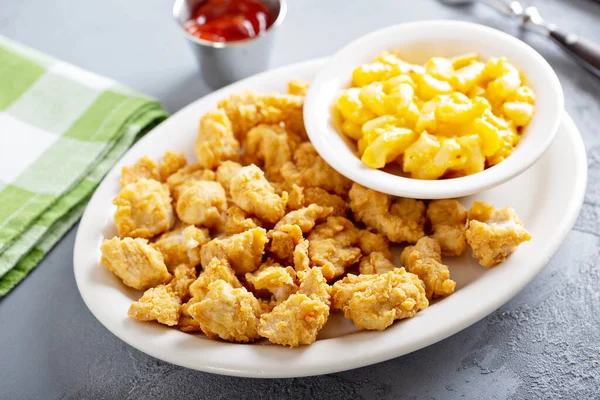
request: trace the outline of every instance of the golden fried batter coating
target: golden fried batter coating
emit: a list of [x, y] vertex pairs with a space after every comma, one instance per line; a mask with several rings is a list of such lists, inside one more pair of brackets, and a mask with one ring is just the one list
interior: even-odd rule
[[[292, 211], [297, 210], [305, 206], [307, 206], [310, 204], [305, 204], [304, 188], [293, 183], [286, 191], [287, 191], [289, 198], [288, 197], [287, 210]], [[276, 193], [280, 194], [281, 192], [275, 187]], [[285, 186], [290, 186], [286, 184]]]
[[296, 245], [293, 251], [293, 262], [294, 268], [297, 272], [309, 270], [310, 266], [310, 259], [308, 253], [309, 241], [305, 239], [300, 239]]
[[175, 220], [168, 187], [155, 180], [149, 179], [141, 178], [123, 188], [113, 202], [117, 207], [114, 217], [119, 237], [131, 237], [150, 238], [158, 234], [168, 231], [172, 226]]
[[265, 248], [265, 246], [268, 241], [265, 228], [254, 228], [244, 232], [223, 238], [214, 239], [203, 246], [201, 250], [201, 263], [204, 268], [214, 257], [228, 261], [236, 274], [243, 274], [254, 271], [260, 266]]
[[169, 187], [169, 189], [174, 200], [178, 199], [181, 190], [185, 185], [183, 184], [191, 180], [204, 181], [215, 181], [215, 173], [214, 171], [202, 168], [199, 164], [193, 164], [184, 167], [178, 170], [167, 178], [166, 182]]
[[276, 230], [285, 225], [295, 225], [299, 226], [303, 233], [307, 233], [311, 231], [315, 225], [317, 221], [322, 220], [330, 215], [332, 211], [332, 209], [328, 207], [322, 207], [316, 204], [312, 204], [308, 206], [291, 212], [282, 217], [272, 230]]
[[183, 152], [176, 152], [167, 150], [164, 154], [160, 162], [160, 169], [159, 173], [161, 182], [166, 182], [168, 178], [179, 170], [187, 165], [187, 161]]
[[188, 301], [190, 297], [189, 288], [193, 282], [197, 279], [196, 274], [196, 268], [188, 264], [179, 264], [173, 268], [173, 278], [166, 287], [171, 291], [183, 302]]
[[194, 149], [199, 165], [208, 169], [214, 169], [222, 162], [226, 160], [238, 160], [239, 156], [240, 144], [233, 134], [231, 122], [223, 110], [216, 110], [208, 112], [202, 116]]
[[280, 220], [284, 216], [288, 196], [286, 191], [280, 196], [274, 193], [274, 189], [266, 179], [262, 170], [254, 165], [250, 165], [241, 169], [237, 175], [231, 180], [230, 186], [231, 196], [234, 203], [245, 211], [256, 216], [260, 219], [273, 224]]
[[304, 188], [295, 184], [290, 184], [287, 182], [278, 182], [270, 181], [270, 182], [274, 189], [275, 193], [281, 196], [285, 191], [288, 195], [288, 199], [286, 207], [286, 212], [294, 211], [304, 207]]
[[298, 277], [301, 283], [297, 294], [304, 294], [312, 298], [317, 298], [329, 306], [330, 305], [331, 287], [327, 282], [322, 272], [322, 268], [312, 268], [305, 270], [298, 273]]
[[181, 185], [179, 197], [176, 203], [176, 212], [180, 220], [188, 224], [198, 225], [213, 228], [220, 226], [223, 222], [224, 213], [227, 209], [227, 201], [224, 189], [218, 182], [210, 181], [204, 181], [188, 180]]
[[131, 167], [126, 166], [122, 167], [122, 176], [119, 182], [120, 186], [125, 186], [136, 181], [141, 178], [159, 180], [158, 168], [157, 164], [153, 160], [147, 156], [143, 156]]
[[188, 310], [191, 305], [198, 303], [201, 299], [191, 298], [188, 302], [181, 305], [180, 308], [180, 314], [177, 327], [180, 330], [184, 332], [191, 333], [200, 332], [201, 330], [199, 323], [189, 314]]
[[401, 264], [410, 272], [418, 275], [425, 285], [426, 295], [428, 299], [439, 297], [446, 296], [454, 292], [456, 282], [450, 279], [450, 273], [448, 267], [442, 263], [441, 250], [439, 243], [434, 239], [427, 237], [422, 237], [415, 245], [405, 248], [401, 255]]
[[291, 267], [283, 267], [279, 264], [275, 262], [267, 262], [262, 265], [254, 272], [245, 274], [246, 281], [250, 283], [256, 290], [266, 290], [272, 294], [275, 301], [279, 303], [287, 299], [291, 294], [295, 293], [298, 289], [296, 282], [296, 275], [295, 270]]
[[392, 261], [392, 255], [390, 247], [390, 243], [386, 237], [380, 234], [374, 233], [367, 230], [360, 230], [358, 233], [358, 246], [361, 250], [365, 256], [366, 256], [374, 252], [378, 252], [383, 254], [388, 260]]
[[211, 339], [219, 338], [230, 341], [244, 343], [254, 341], [259, 337], [258, 330], [259, 319], [262, 313], [262, 308], [255, 296], [243, 287], [235, 288], [224, 280], [218, 280], [208, 285], [208, 291], [202, 300], [189, 306], [187, 311], [199, 324], [202, 331]]
[[242, 165], [237, 162], [228, 160], [221, 163], [218, 167], [216, 171], [216, 180], [222, 185], [225, 190], [227, 195], [230, 196], [230, 183], [234, 176], [242, 169]]
[[305, 82], [298, 80], [294, 79], [290, 81], [289, 81], [287, 85], [287, 93], [291, 95], [304, 96], [305, 96], [309, 85], [307, 82]]
[[236, 206], [231, 206], [227, 211], [227, 219], [225, 223], [224, 232], [227, 235], [232, 235], [246, 231], [253, 228], [260, 227], [261, 223], [257, 218], [253, 218], [249, 217], [242, 209]]
[[467, 211], [457, 200], [434, 200], [429, 203], [427, 210], [427, 217], [431, 223], [432, 236], [440, 245], [443, 255], [452, 256], [456, 256], [460, 255], [466, 250], [467, 246], [466, 235]]
[[378, 275], [358, 275], [349, 274], [344, 278], [333, 285], [332, 290], [332, 308], [343, 310], [345, 318], [352, 319], [359, 329], [382, 330], [388, 327], [396, 320], [414, 317], [418, 311], [426, 308], [429, 304], [425, 294], [423, 284], [417, 275], [407, 272], [402, 268], [397, 268], [392, 271]]
[[261, 316], [258, 330], [260, 335], [267, 338], [273, 343], [293, 347], [310, 344], [315, 341], [318, 333], [325, 324], [329, 315], [329, 308], [327, 304], [315, 297], [311, 298], [304, 294], [293, 294], [285, 301], [274, 307], [272, 311]]
[[490, 204], [483, 202], [475, 202], [469, 212], [469, 226], [466, 233], [467, 242], [473, 251], [473, 257], [477, 258], [482, 266], [488, 267], [492, 267], [506, 259], [522, 243], [530, 240], [531, 236], [524, 226], [513, 208], [507, 207], [500, 209], [496, 209]]
[[409, 198], [397, 198], [391, 203], [390, 212], [393, 215], [398, 216], [405, 220], [414, 221], [419, 228], [417, 229], [422, 229], [426, 221], [425, 214], [425, 205], [423, 201]]
[[[347, 213], [347, 204], [345, 200], [338, 195], [332, 194], [321, 188], [317, 187], [310, 187], [303, 190], [303, 201], [305, 206], [309, 206], [311, 204], [316, 204], [322, 207], [331, 207], [333, 210], [331, 215], [345, 217]], [[290, 193], [290, 198], [292, 197]]]
[[238, 288], [243, 287], [237, 278], [228, 261], [216, 258], [213, 258], [209, 263], [205, 265], [202, 271], [198, 277], [189, 287], [189, 295], [192, 297], [184, 304], [180, 308], [181, 315], [179, 321], [179, 329], [185, 332], [196, 332], [200, 331], [200, 324], [189, 314], [188, 310], [190, 306], [199, 302], [205, 297], [208, 292], [208, 287], [213, 281], [222, 280], [230, 284], [233, 288]]
[[[270, 241], [270, 245], [269, 249], [275, 256], [281, 260], [289, 260], [296, 246], [302, 238], [302, 234], [310, 232], [318, 221], [328, 216], [332, 210], [331, 208], [324, 208], [312, 203], [312, 205], [290, 212], [283, 217], [268, 234]], [[295, 226], [300, 229], [293, 228]]]
[[354, 183], [349, 193], [350, 203], [350, 207], [356, 219], [364, 223], [367, 227], [376, 231], [386, 236], [390, 241], [399, 243], [404, 242], [415, 243], [420, 237], [424, 236], [425, 208], [423, 202], [411, 199], [397, 199], [392, 205], [391, 196], [364, 187], [358, 184]]
[[204, 267], [197, 279], [193, 282], [189, 288], [190, 295], [195, 298], [203, 298], [208, 291], [209, 284], [217, 280], [223, 280], [236, 288], [243, 287], [236, 276], [229, 262], [223, 259], [216, 258], [212, 258]]
[[145, 290], [151, 287], [168, 282], [172, 277], [164, 263], [161, 253], [149, 245], [146, 239], [139, 239], [127, 238], [121, 239], [115, 237], [109, 240], [105, 240], [100, 247], [102, 255], [101, 263], [123, 281], [124, 284], [138, 290]]
[[316, 226], [310, 233], [308, 237], [309, 245], [309, 257], [312, 265], [320, 267], [325, 278], [330, 281], [343, 274], [348, 267], [359, 261], [361, 254], [360, 248], [352, 246], [358, 242], [358, 229], [354, 226], [352, 222], [342, 217], [328, 217], [327, 222]]
[[391, 259], [391, 257], [389, 257], [384, 253], [378, 251], [374, 251], [366, 255], [361, 258], [359, 264], [359, 270], [360, 274], [381, 274], [389, 272], [395, 269], [396, 266]]
[[207, 229], [200, 229], [192, 225], [173, 230], [162, 235], [151, 245], [161, 252], [163, 256], [165, 264], [170, 271], [179, 264], [186, 264], [195, 267], [200, 264], [200, 250], [202, 246], [211, 240]]
[[137, 301], [131, 304], [128, 311], [128, 316], [139, 321], [157, 321], [162, 324], [169, 326], [177, 325], [179, 320], [179, 311], [181, 303], [181, 299], [164, 285], [159, 285], [145, 291], [142, 297]]
[[231, 121], [235, 137], [241, 142], [244, 142], [246, 133], [259, 124], [278, 124], [283, 123], [288, 130], [298, 135], [304, 140], [306, 140], [306, 132], [304, 127], [303, 114], [303, 106], [304, 100], [302, 96], [298, 96], [274, 93], [266, 94], [257, 94], [251, 91], [247, 91], [240, 93], [231, 95], [219, 102], [218, 107], [224, 110]]
[[318, 225], [311, 231], [308, 237], [309, 241], [322, 240], [332, 238], [344, 246], [348, 246], [357, 244], [359, 237], [359, 231], [350, 220], [343, 217], [333, 216], [329, 216], [325, 222]]
[[286, 264], [293, 262], [293, 253], [297, 245], [303, 240], [304, 240], [301, 228], [297, 225], [284, 225], [268, 232], [268, 237], [270, 241], [269, 250], [277, 259]]
[[360, 249], [355, 247], [343, 246], [333, 239], [320, 239], [318, 240], [309, 240], [309, 256], [311, 264], [321, 268], [326, 279], [330, 281], [343, 274], [348, 267], [359, 261], [361, 256]]
[[303, 142], [297, 149], [294, 154], [294, 162], [288, 162], [283, 165], [281, 169], [281, 176], [289, 183], [295, 183], [306, 188], [313, 187], [319, 187], [329, 192], [345, 197], [352, 184], [350, 180], [346, 178], [331, 167], [319, 156], [313, 145], [309, 142]]
[[287, 162], [292, 161], [293, 155], [301, 140], [298, 136], [289, 132], [284, 128], [278, 125], [270, 125], [262, 124], [253, 128], [247, 133], [246, 144], [244, 152], [244, 159], [247, 164], [253, 163], [258, 165], [262, 165], [268, 180], [273, 181], [281, 181], [281, 176], [280, 169]]

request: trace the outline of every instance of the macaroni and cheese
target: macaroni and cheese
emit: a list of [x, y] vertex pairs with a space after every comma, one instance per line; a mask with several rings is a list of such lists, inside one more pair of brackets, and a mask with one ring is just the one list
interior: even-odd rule
[[520, 140], [520, 130], [531, 121], [535, 108], [535, 97], [532, 89], [525, 85], [519, 71], [504, 58], [493, 58], [484, 63], [475, 52], [451, 58], [432, 57], [424, 66], [407, 63], [391, 52], [383, 52], [371, 62], [357, 67], [352, 73], [352, 86], [337, 97], [336, 106], [342, 118], [341, 131], [356, 143], [358, 155], [366, 166], [377, 169], [383, 168], [390, 163], [398, 162], [407, 176], [419, 179], [434, 179], [456, 177], [474, 174], [499, 163], [510, 155]]

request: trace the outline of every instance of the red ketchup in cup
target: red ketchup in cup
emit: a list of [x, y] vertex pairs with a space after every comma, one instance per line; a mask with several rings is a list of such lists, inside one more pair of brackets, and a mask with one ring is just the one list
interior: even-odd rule
[[184, 24], [185, 30], [193, 36], [203, 40], [214, 42], [229, 42], [243, 40], [261, 35], [271, 26], [274, 21], [273, 15], [264, 3], [258, 0], [206, 0], [195, 9], [192, 15], [192, 19]]

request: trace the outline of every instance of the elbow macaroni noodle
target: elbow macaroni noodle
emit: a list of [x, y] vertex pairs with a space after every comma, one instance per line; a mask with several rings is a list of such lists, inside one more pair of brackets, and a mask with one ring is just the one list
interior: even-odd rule
[[433, 57], [424, 66], [407, 63], [391, 52], [382, 52], [373, 62], [358, 66], [352, 73], [352, 87], [344, 91], [335, 102], [342, 119], [341, 131], [357, 143], [358, 154], [365, 165], [376, 169], [383, 168], [390, 163], [399, 163], [404, 173], [413, 178], [422, 179], [435, 179], [464, 176], [476, 173], [499, 163], [510, 155], [520, 140], [520, 130], [529, 123], [533, 116], [535, 99], [533, 91], [525, 85], [519, 71], [504, 58], [493, 58], [485, 62], [480, 61], [477, 54], [472, 53], [450, 58]]

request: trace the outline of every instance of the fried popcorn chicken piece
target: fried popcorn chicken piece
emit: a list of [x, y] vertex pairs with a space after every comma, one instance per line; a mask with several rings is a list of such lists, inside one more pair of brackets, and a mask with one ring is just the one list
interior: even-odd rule
[[216, 180], [222, 185], [225, 190], [227, 195], [231, 194], [230, 193], [230, 183], [234, 176], [242, 170], [242, 165], [236, 162], [228, 160], [221, 163], [218, 167], [216, 171]]
[[268, 237], [270, 241], [268, 250], [278, 259], [287, 264], [293, 261], [293, 253], [297, 245], [303, 240], [304, 240], [301, 228], [297, 225], [284, 225], [268, 232]]
[[263, 166], [267, 179], [271, 181], [281, 181], [280, 168], [287, 162], [292, 161], [293, 155], [301, 140], [298, 136], [289, 132], [284, 128], [278, 125], [271, 125], [261, 124], [251, 129], [247, 134], [244, 155], [246, 164], [252, 163]]
[[358, 240], [358, 229], [354, 227], [352, 222], [342, 217], [329, 217], [326, 222], [315, 227], [308, 236], [309, 246], [308, 252], [311, 263], [314, 266], [320, 267], [325, 278], [330, 281], [343, 274], [348, 267], [359, 261], [361, 254], [361, 249], [353, 246]]
[[405, 248], [401, 255], [400, 261], [406, 270], [419, 276], [423, 281], [425, 285], [426, 295], [428, 299], [439, 297], [446, 296], [454, 292], [456, 282], [450, 279], [450, 273], [448, 267], [442, 263], [441, 250], [439, 243], [434, 239], [427, 237], [422, 237], [415, 245]]
[[260, 335], [268, 339], [273, 343], [292, 347], [296, 347], [300, 345], [309, 345], [315, 341], [318, 333], [326, 323], [329, 315], [329, 306], [318, 298], [312, 298], [304, 294], [293, 294], [285, 301], [274, 307], [272, 311], [261, 316], [258, 330]]
[[309, 257], [313, 265], [321, 268], [326, 279], [330, 281], [344, 274], [346, 268], [359, 261], [361, 256], [360, 249], [341, 245], [333, 239], [322, 239], [318, 240], [309, 240]]
[[310, 259], [308, 253], [309, 245], [309, 241], [305, 239], [300, 239], [296, 245], [293, 251], [293, 261], [294, 269], [298, 272], [305, 271], [310, 268]]
[[423, 230], [424, 225], [426, 220], [425, 215], [426, 208], [423, 201], [409, 198], [396, 198], [392, 203], [390, 209], [390, 214], [401, 217], [402, 219], [414, 222], [418, 229]]
[[361, 250], [365, 256], [367, 256], [374, 252], [378, 252], [385, 256], [388, 260], [392, 261], [392, 255], [390, 247], [390, 243], [386, 237], [380, 234], [374, 233], [367, 230], [360, 230], [358, 233], [358, 246]]
[[173, 278], [166, 287], [173, 293], [183, 302], [188, 301], [190, 297], [189, 288], [193, 282], [197, 279], [196, 274], [196, 268], [188, 264], [180, 264], [173, 268]]
[[297, 294], [304, 294], [312, 298], [317, 298], [329, 306], [330, 305], [331, 287], [323, 275], [321, 268], [311, 268], [298, 273], [298, 277], [301, 283]]
[[169, 187], [172, 196], [174, 200], [177, 200], [180, 194], [181, 189], [185, 186], [184, 184], [191, 180], [202, 181], [215, 181], [215, 173], [211, 170], [205, 169], [198, 164], [193, 164], [181, 168], [167, 178], [166, 182]]
[[[295, 184], [292, 184], [290, 188], [287, 190], [288, 194], [288, 199], [287, 208], [290, 210], [297, 210], [305, 206], [305, 201], [304, 194], [304, 190], [302, 187]], [[280, 193], [277, 192], [277, 188], [276, 191], [279, 195]]]
[[202, 116], [194, 149], [199, 165], [208, 169], [214, 169], [223, 161], [228, 160], [232, 160], [236, 161], [239, 157], [240, 144], [233, 134], [231, 122], [224, 111], [219, 109], [219, 110], [210, 111]]
[[359, 231], [350, 220], [343, 217], [333, 216], [329, 216], [325, 222], [318, 225], [313, 229], [311, 231], [308, 237], [309, 241], [313, 240], [322, 240], [332, 238], [344, 246], [348, 246], [357, 244], [359, 237]]
[[242, 209], [236, 206], [231, 206], [227, 211], [227, 219], [225, 223], [224, 232], [227, 235], [232, 235], [246, 231], [253, 228], [260, 227], [261, 223], [258, 219], [249, 217]]
[[278, 259], [289, 261], [295, 247], [303, 237], [303, 233], [308, 233], [315, 226], [316, 222], [328, 216], [332, 210], [331, 208], [324, 208], [312, 203], [312, 205], [290, 212], [283, 217], [268, 234], [270, 241], [270, 245], [269, 249]]
[[475, 202], [468, 214], [469, 220], [469, 226], [466, 233], [467, 241], [473, 252], [473, 257], [478, 259], [481, 265], [489, 268], [505, 260], [509, 255], [513, 253], [520, 244], [530, 240], [531, 236], [524, 226], [513, 208], [507, 207], [500, 209], [496, 209], [490, 204], [483, 202]]
[[203, 298], [208, 291], [209, 284], [218, 280], [223, 280], [231, 285], [235, 288], [243, 287], [236, 276], [234, 271], [227, 260], [221, 259], [214, 257], [204, 267], [197, 279], [193, 282], [189, 288], [190, 295], [194, 298]]
[[160, 168], [159, 173], [161, 182], [166, 182], [168, 178], [179, 170], [183, 168], [187, 165], [187, 161], [183, 152], [176, 152], [167, 150], [164, 154], [160, 162]]
[[305, 96], [309, 85], [307, 82], [305, 82], [298, 80], [294, 79], [294, 80], [289, 81], [287, 85], [287, 93], [291, 95], [304, 96]]
[[311, 187], [304, 189], [303, 193], [305, 207], [311, 204], [316, 204], [322, 207], [331, 207], [333, 210], [331, 215], [345, 217], [347, 213], [347, 204], [345, 200], [339, 196], [334, 194], [331, 194], [325, 190], [319, 187]]
[[287, 162], [281, 168], [281, 174], [285, 181], [291, 183], [295, 183], [306, 188], [313, 187], [319, 187], [329, 192], [345, 197], [352, 184], [350, 180], [346, 178], [331, 167], [319, 156], [313, 145], [309, 142], [303, 142], [297, 149], [294, 154], [294, 162]]
[[277, 303], [281, 302], [287, 299], [291, 294], [295, 293], [298, 289], [296, 282], [296, 275], [295, 270], [291, 267], [283, 267], [276, 262], [268, 261], [259, 267], [259, 269], [251, 273], [245, 273], [246, 280], [257, 290], [268, 290], [272, 295]]
[[399, 243], [404, 242], [415, 243], [420, 237], [424, 236], [425, 208], [423, 202], [411, 199], [399, 199], [393, 204], [389, 195], [366, 188], [358, 184], [354, 183], [349, 193], [350, 203], [350, 207], [356, 219], [364, 223], [368, 227], [386, 236], [390, 241]]
[[258, 331], [259, 319], [262, 313], [262, 306], [255, 297], [243, 287], [235, 288], [224, 280], [218, 280], [209, 284], [207, 293], [202, 300], [189, 306], [187, 311], [199, 324], [202, 331], [211, 339], [220, 338], [224, 340], [243, 343], [252, 342], [259, 337]]
[[200, 332], [201, 330], [199, 323], [189, 314], [188, 310], [191, 305], [198, 303], [202, 299], [196, 298], [191, 298], [188, 302], [181, 305], [180, 308], [180, 314], [177, 327], [180, 330], [184, 332], [191, 333]]
[[152, 159], [147, 156], [143, 156], [131, 167], [126, 166], [122, 167], [122, 176], [119, 182], [120, 186], [125, 186], [136, 181], [141, 178], [157, 180], [159, 179], [158, 168], [157, 164]]
[[286, 191], [280, 196], [274, 193], [274, 189], [266, 179], [262, 170], [254, 165], [250, 165], [241, 169], [237, 175], [231, 180], [230, 186], [231, 196], [234, 203], [245, 211], [256, 216], [260, 219], [273, 224], [280, 220], [285, 213], [285, 209], [288, 197]]
[[396, 267], [392, 260], [384, 253], [378, 251], [374, 251], [361, 258], [359, 264], [359, 270], [360, 274], [381, 274], [393, 271]]
[[246, 133], [259, 124], [278, 124], [283, 123], [288, 130], [298, 135], [304, 140], [307, 138], [303, 119], [303, 106], [304, 100], [302, 96], [298, 96], [274, 93], [266, 94], [257, 94], [251, 91], [231, 95], [219, 102], [218, 107], [224, 110], [231, 122], [235, 136], [240, 142], [244, 142]]
[[429, 203], [427, 210], [427, 217], [430, 222], [433, 234], [431, 236], [440, 244], [443, 255], [452, 256], [456, 256], [460, 255], [466, 250], [467, 246], [466, 235], [467, 211], [457, 200], [434, 200]]
[[151, 245], [161, 252], [163, 256], [165, 264], [170, 271], [180, 264], [186, 264], [195, 267], [200, 264], [200, 250], [202, 246], [211, 240], [208, 229], [200, 229], [192, 225], [186, 227], [182, 227], [163, 234]]
[[172, 277], [164, 263], [161, 253], [149, 245], [147, 240], [138, 238], [126, 238], [122, 239], [115, 237], [109, 240], [105, 240], [100, 247], [102, 255], [101, 263], [123, 281], [124, 284], [138, 290], [145, 290], [154, 286], [169, 282]]
[[200, 324], [189, 314], [188, 310], [190, 306], [199, 302], [205, 297], [208, 292], [208, 287], [213, 281], [222, 280], [228, 283], [235, 288], [243, 287], [231, 267], [227, 260], [213, 258], [209, 263], [205, 265], [202, 271], [198, 277], [189, 287], [189, 293], [191, 297], [187, 302], [181, 306], [180, 312], [181, 314], [178, 325], [179, 329], [185, 332], [200, 332]]
[[227, 201], [224, 189], [218, 182], [210, 181], [201, 181], [191, 180], [184, 183], [180, 190], [180, 194], [176, 204], [176, 211], [180, 220], [188, 224], [198, 225], [213, 228], [217, 227], [223, 223], [223, 217], [224, 213], [227, 209]]
[[150, 238], [158, 234], [168, 231], [172, 226], [175, 220], [168, 187], [155, 180], [141, 178], [124, 187], [113, 201], [117, 208], [114, 217], [119, 237], [131, 237]]
[[265, 246], [268, 241], [265, 228], [255, 228], [224, 238], [214, 239], [203, 246], [201, 250], [201, 263], [204, 268], [214, 257], [228, 261], [236, 274], [243, 274], [254, 271], [260, 266], [265, 248]]
[[270, 182], [274, 189], [276, 194], [281, 196], [283, 192], [287, 192], [288, 196], [288, 201], [286, 207], [286, 211], [294, 211], [299, 209], [305, 207], [304, 192], [304, 188], [295, 184], [291, 184], [291, 185], [287, 182], [274, 182], [272, 181]]
[[179, 320], [179, 312], [181, 301], [176, 295], [163, 284], [146, 290], [141, 298], [130, 306], [128, 312], [128, 317], [141, 321], [157, 321], [162, 324], [169, 326], [177, 325]]
[[332, 303], [333, 309], [343, 310], [345, 317], [352, 320], [360, 329], [377, 330], [382, 330], [388, 327], [396, 320], [414, 317], [418, 311], [425, 309], [429, 304], [423, 284], [417, 275], [407, 272], [402, 268], [397, 268], [392, 271], [378, 275], [358, 275], [349, 274], [341, 280], [336, 282], [332, 287]]

